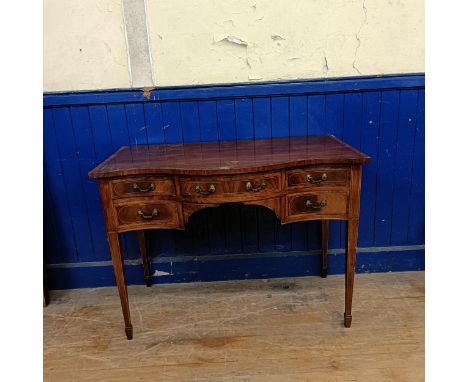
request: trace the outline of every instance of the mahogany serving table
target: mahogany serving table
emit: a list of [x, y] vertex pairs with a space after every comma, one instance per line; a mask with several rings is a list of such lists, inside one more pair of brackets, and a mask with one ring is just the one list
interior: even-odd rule
[[273, 211], [283, 224], [309, 220], [322, 220], [322, 278], [327, 275], [328, 221], [334, 219], [347, 221], [344, 327], [350, 327], [358, 228], [362, 164], [371, 161], [369, 157], [332, 136], [328, 135], [239, 141], [154, 145], [146, 145], [123, 147], [89, 173], [89, 177], [98, 179], [109, 245], [123, 313], [127, 338], [131, 339], [133, 335], [124, 270], [119, 241], [119, 233], [137, 230], [146, 285], [151, 287], [152, 281], [150, 266], [146, 251], [144, 229], [183, 229], [192, 213], [202, 208], [218, 206], [222, 203], [235, 202], [265, 206]]

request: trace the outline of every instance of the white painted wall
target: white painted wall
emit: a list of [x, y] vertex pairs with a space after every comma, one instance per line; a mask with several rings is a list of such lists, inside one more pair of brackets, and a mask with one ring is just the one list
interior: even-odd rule
[[127, 51], [124, 30], [122, 0], [44, 0], [44, 91], [83, 90], [114, 88], [126, 88], [130, 87]]
[[148, 0], [148, 17], [157, 85], [214, 83], [345, 76], [391, 73], [424, 72], [423, 0], [368, 0], [364, 1], [338, 0], [225, 0], [221, 1], [211, 0]]
[[[418, 0], [210, 0], [145, 0], [148, 31], [146, 42], [138, 41], [139, 49], [150, 49], [148, 59], [152, 69], [152, 79], [148, 80], [147, 86], [183, 85], [245, 82], [401, 73], [424, 72], [424, 0]], [[131, 34], [126, 40], [123, 16], [122, 3], [125, 7], [126, 23], [133, 13], [131, 1], [109, 0], [44, 0], [44, 91], [130, 87], [132, 76], [136, 77], [141, 63], [132, 66], [129, 73], [127, 61], [128, 42], [135, 44]], [[130, 49], [129, 61], [136, 60], [135, 49]]]

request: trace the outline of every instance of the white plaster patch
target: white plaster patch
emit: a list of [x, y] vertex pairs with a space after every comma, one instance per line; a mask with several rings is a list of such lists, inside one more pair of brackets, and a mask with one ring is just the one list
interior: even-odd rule
[[157, 277], [161, 276], [165, 276], [170, 275], [172, 274], [164, 271], [162, 271], [156, 270], [153, 274], [153, 276]]

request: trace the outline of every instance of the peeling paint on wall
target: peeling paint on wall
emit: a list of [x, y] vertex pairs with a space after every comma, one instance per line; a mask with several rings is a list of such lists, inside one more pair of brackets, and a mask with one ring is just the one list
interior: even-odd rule
[[[277, 0], [273, 2], [265, 0], [190, 0], [138, 0], [138, 5], [144, 3], [147, 27], [137, 21], [135, 30], [144, 33], [134, 34], [133, 49], [127, 56], [122, 0], [83, 0], [79, 2], [68, 0], [44, 0], [44, 91], [101, 89], [131, 87], [130, 70], [136, 87], [209, 84], [351, 76], [424, 72], [424, 0], [379, 1], [375, 0]], [[145, 55], [141, 54], [149, 45], [150, 51]], [[135, 2], [124, 0], [127, 5]]]
[[218, 43], [226, 42], [241, 46], [248, 46], [248, 43], [242, 39], [238, 37], [229, 35], [221, 38], [219, 38], [219, 37], [215, 39], [215, 42]]
[[[384, 2], [376, 0], [297, 0], [293, 2], [284, 0], [271, 1], [231, 0], [227, 1], [195, 0], [188, 2], [180, 0], [147, 0], [149, 21], [152, 31], [163, 37], [164, 44], [154, 44], [151, 49], [159, 75], [156, 85], [176, 85], [243, 82], [261, 80], [300, 79], [424, 71], [424, 0], [399, 0], [398, 5], [394, 2]], [[185, 26], [175, 29], [174, 25]]]

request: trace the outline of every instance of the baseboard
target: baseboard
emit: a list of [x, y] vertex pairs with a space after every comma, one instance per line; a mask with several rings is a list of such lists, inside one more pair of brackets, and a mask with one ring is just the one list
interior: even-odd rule
[[[152, 266], [152, 272], [158, 274], [154, 278], [156, 283], [200, 282], [247, 279], [308, 276], [320, 274], [320, 255], [317, 251], [309, 252], [297, 252], [230, 255], [187, 257], [183, 256], [170, 258], [153, 259]], [[357, 258], [356, 273], [415, 271], [424, 270], [424, 246], [419, 246], [364, 248], [360, 249]], [[50, 289], [66, 289], [115, 286], [115, 281], [112, 266], [107, 262], [93, 263], [79, 263], [71, 265], [61, 264], [53, 264], [48, 266], [48, 280]], [[144, 280], [142, 267], [139, 261], [129, 261], [125, 267], [126, 282], [130, 285], [144, 285]], [[343, 250], [331, 250], [329, 257], [329, 274], [343, 274], [345, 262]]]

